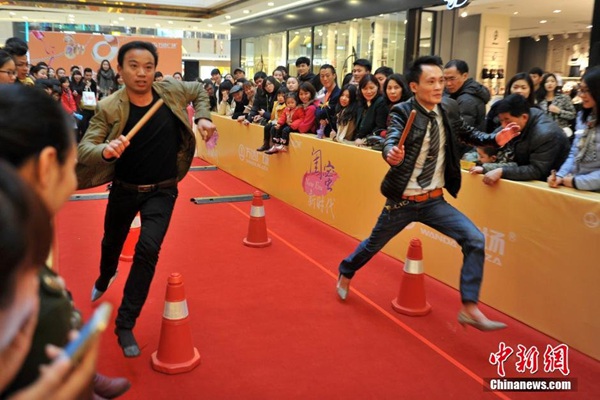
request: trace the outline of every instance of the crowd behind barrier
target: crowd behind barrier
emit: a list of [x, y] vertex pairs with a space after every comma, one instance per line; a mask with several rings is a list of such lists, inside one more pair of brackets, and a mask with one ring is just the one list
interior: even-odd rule
[[[569, 188], [551, 189], [545, 181], [518, 182], [505, 180], [494, 186], [483, 185], [481, 176], [463, 171], [462, 188], [457, 200], [446, 194], [447, 200], [473, 220], [486, 237], [485, 279], [482, 289], [483, 302], [595, 358], [600, 360], [600, 322], [595, 316], [600, 304], [600, 294], [596, 289], [600, 271], [596, 266], [600, 253], [600, 248], [593, 245], [600, 240], [600, 193], [573, 190]], [[326, 223], [360, 240], [367, 236], [385, 201], [379, 190], [382, 179], [390, 166], [382, 160], [380, 152], [365, 148], [340, 144], [327, 139], [318, 139], [316, 135], [291, 133], [288, 153], [269, 155], [256, 151], [256, 143], [261, 143], [264, 127], [254, 124], [245, 127], [234, 120], [212, 113], [218, 133], [207, 143], [198, 140], [198, 155], [208, 162]], [[457, 289], [461, 255], [454, 241], [420, 224], [409, 227], [383, 249], [386, 253], [402, 261], [410, 238], [420, 237], [425, 250], [425, 269], [427, 274]]]

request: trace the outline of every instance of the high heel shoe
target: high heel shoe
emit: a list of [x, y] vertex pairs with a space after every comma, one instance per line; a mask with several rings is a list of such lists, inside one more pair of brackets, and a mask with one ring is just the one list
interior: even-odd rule
[[344, 300], [347, 298], [349, 290], [350, 282], [351, 279], [344, 276], [344, 275], [340, 274], [338, 278], [338, 279], [336, 287], [337, 293], [342, 300]]
[[507, 325], [501, 322], [493, 321], [490, 320], [480, 321], [475, 320], [465, 313], [461, 311], [458, 315], [458, 321], [464, 328], [467, 324], [481, 331], [493, 331], [503, 329], [507, 327]]

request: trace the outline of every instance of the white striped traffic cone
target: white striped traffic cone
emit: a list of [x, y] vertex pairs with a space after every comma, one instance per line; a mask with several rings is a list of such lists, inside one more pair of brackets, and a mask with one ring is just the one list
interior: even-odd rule
[[197, 349], [193, 345], [188, 309], [183, 284], [183, 280], [181, 274], [177, 273], [172, 273], [168, 279], [166, 295], [158, 350], [151, 355], [151, 366], [157, 371], [169, 374], [174, 374], [188, 372], [200, 364], [200, 355]]
[[268, 237], [262, 195], [260, 191], [255, 191], [251, 207], [249, 227], [247, 237], [243, 239], [244, 246], [255, 247], [259, 248], [271, 245], [271, 239]]
[[392, 301], [392, 308], [399, 313], [411, 316], [422, 316], [428, 314], [431, 310], [431, 306], [426, 300], [426, 296], [424, 284], [424, 273], [421, 241], [417, 238], [413, 238], [410, 242], [404, 266], [404, 272], [401, 283], [398, 297]]

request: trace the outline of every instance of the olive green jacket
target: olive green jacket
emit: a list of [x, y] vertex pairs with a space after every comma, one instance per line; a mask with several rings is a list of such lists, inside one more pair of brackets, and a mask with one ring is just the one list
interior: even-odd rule
[[[130, 103], [126, 90], [122, 89], [98, 102], [95, 113], [85, 134], [78, 147], [78, 163], [76, 169], [79, 189], [83, 189], [98, 186], [113, 180], [116, 159], [112, 160], [105, 160], [101, 155], [108, 142], [128, 133], [123, 131], [128, 119]], [[195, 110], [194, 120], [201, 119], [211, 119], [209, 98], [201, 83], [195, 82], [183, 82], [168, 78], [160, 82], [153, 82], [153, 88], [159, 96], [182, 123], [185, 129], [181, 129], [182, 138], [181, 145], [177, 156], [178, 172], [178, 180], [182, 180], [190, 168], [195, 149], [195, 139], [187, 112], [187, 106], [191, 101]]]

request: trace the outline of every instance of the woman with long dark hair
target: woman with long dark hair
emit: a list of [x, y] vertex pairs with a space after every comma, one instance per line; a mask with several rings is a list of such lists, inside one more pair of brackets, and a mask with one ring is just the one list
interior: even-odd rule
[[554, 74], [550, 73], [543, 76], [540, 86], [536, 94], [539, 107], [549, 115], [565, 132], [568, 137], [572, 136], [573, 132], [571, 127], [572, 123], [576, 116], [575, 108], [569, 96], [559, 93], [557, 89], [558, 80]]
[[583, 103], [583, 109], [580, 113], [576, 132], [580, 132], [576, 137], [572, 145], [570, 153], [567, 159], [556, 174], [549, 176], [547, 180], [550, 187], [556, 188], [561, 185], [579, 190], [600, 191], [600, 125], [598, 121], [598, 108], [600, 104], [600, 67], [596, 66], [587, 70], [582, 79], [579, 90], [579, 94]]
[[109, 60], [104, 59], [106, 60], [102, 60], [101, 65], [97, 73], [96, 81], [98, 85], [99, 99], [106, 97], [113, 93], [115, 90], [115, 73], [111, 66]]
[[358, 116], [355, 143], [358, 147], [366, 145], [368, 136], [374, 135], [383, 137], [387, 128], [387, 119], [389, 111], [379, 90], [380, 88], [377, 78], [371, 74], [367, 74], [361, 80], [359, 84], [359, 90], [358, 95], [361, 106], [361, 111]]
[[[536, 106], [534, 83], [528, 73], [522, 72], [513, 76], [506, 85], [505, 98], [509, 95], [513, 93], [519, 94], [527, 99], [528, 104], [532, 107]], [[501, 126], [498, 115], [495, 102], [490, 109], [486, 117], [486, 132], [491, 133]]]

